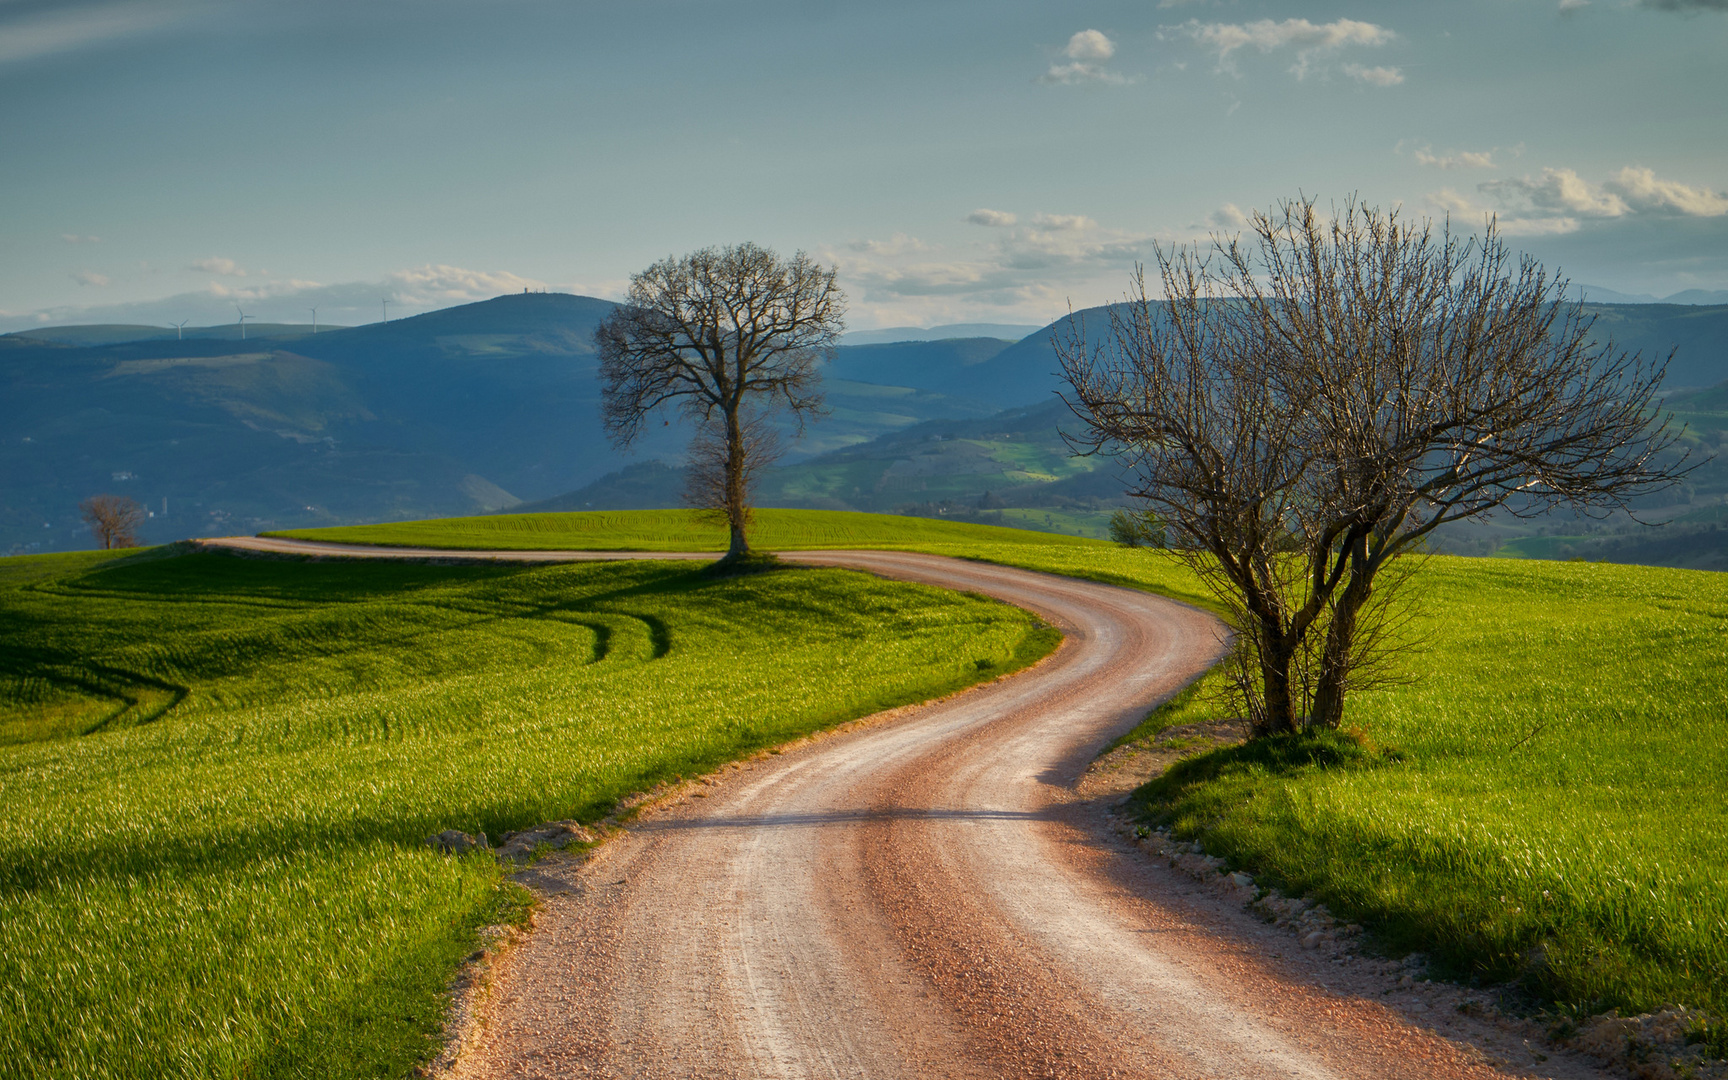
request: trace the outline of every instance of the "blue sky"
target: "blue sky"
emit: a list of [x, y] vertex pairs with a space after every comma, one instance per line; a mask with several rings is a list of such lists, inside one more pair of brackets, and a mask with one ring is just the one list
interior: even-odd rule
[[1728, 287], [1728, 0], [1463, 0], [1428, 3], [1080, 2], [1056, 3], [589, 3], [540, 0], [302, 0], [0, 0], [0, 330], [52, 322], [233, 320], [235, 302], [263, 321], [372, 322], [388, 296], [392, 317], [532, 287], [617, 297], [631, 273], [662, 255], [747, 239], [788, 251], [803, 248], [839, 267], [856, 327], [971, 321], [1043, 323], [1066, 309], [1115, 299], [1154, 244], [1194, 240], [1299, 191], [1331, 201], [1350, 195], [1476, 228], [1489, 211], [1520, 247], [1578, 280], [1633, 293]]

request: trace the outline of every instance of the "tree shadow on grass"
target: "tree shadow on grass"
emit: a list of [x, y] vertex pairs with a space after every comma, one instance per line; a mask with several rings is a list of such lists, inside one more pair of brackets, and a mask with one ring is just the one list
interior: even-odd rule
[[1206, 788], [1224, 782], [1262, 777], [1287, 777], [1314, 770], [1370, 768], [1403, 760], [1399, 751], [1376, 747], [1358, 732], [1322, 730], [1252, 739], [1243, 743], [1221, 747], [1177, 761], [1160, 775], [1134, 791], [1129, 804], [1149, 822], [1168, 824]]

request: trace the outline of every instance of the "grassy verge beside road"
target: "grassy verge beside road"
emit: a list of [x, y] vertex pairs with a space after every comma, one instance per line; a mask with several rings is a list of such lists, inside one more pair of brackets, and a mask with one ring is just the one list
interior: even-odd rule
[[[1219, 750], [1190, 759], [1136, 794], [1143, 812], [1290, 891], [1324, 899], [1336, 912], [1371, 927], [1385, 949], [1426, 951], [1455, 976], [1495, 982], [1516, 979], [1537, 995], [1582, 1012], [1643, 1011], [1678, 1003], [1728, 1013], [1728, 684], [1728, 576], [1656, 568], [1438, 557], [1417, 581], [1426, 609], [1414, 630], [1421, 650], [1408, 658], [1409, 684], [1356, 697], [1347, 715], [1357, 735]], [[1139, 734], [1217, 716], [1217, 706], [1199, 692], [1156, 714]]]
[[[1315, 745], [1219, 751], [1196, 758], [1140, 793], [1142, 808], [1273, 882], [1323, 898], [1337, 911], [1373, 927], [1386, 949], [1428, 951], [1461, 978], [1521, 979], [1533, 991], [1580, 1010], [1643, 1010], [1677, 1002], [1728, 1013], [1728, 668], [1728, 575], [1647, 567], [1433, 557], [1412, 586], [1423, 600], [1405, 685], [1355, 697], [1347, 718], [1363, 739], [1330, 739]], [[1165, 554], [1081, 540], [919, 519], [837, 514], [829, 534], [797, 522], [807, 511], [761, 511], [763, 546], [891, 546], [969, 557], [1143, 588], [1205, 605], [1206, 599], [1191, 575]], [[1148, 721], [1139, 734], [1217, 715], [1203, 692], [1186, 696]], [[661, 518], [611, 514], [607, 542], [623, 546], [655, 542]]]
[[490, 858], [438, 856], [421, 842], [443, 828], [497, 834], [552, 819], [602, 817], [619, 797], [855, 716], [954, 689], [1032, 661], [1055, 643], [1021, 611], [979, 599], [838, 570], [798, 570], [714, 581], [689, 564], [465, 565], [260, 559], [215, 553], [91, 554], [0, 559], [0, 812], [10, 824], [0, 842], [0, 1074], [48, 1076], [402, 1075], [428, 1051], [446, 981], [482, 925], [520, 909]]

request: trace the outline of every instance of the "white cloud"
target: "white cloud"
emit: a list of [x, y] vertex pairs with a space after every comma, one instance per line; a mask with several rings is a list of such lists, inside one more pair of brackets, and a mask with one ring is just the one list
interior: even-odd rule
[[1480, 204], [1450, 188], [1444, 188], [1426, 195], [1426, 202], [1438, 212], [1450, 218], [1463, 219], [1466, 224], [1493, 219], [1500, 234], [1509, 237], [1546, 236], [1569, 234], [1579, 230], [1580, 223], [1577, 217], [1563, 214], [1546, 216], [1528, 211], [1507, 210]]
[[1341, 66], [1341, 71], [1347, 76], [1369, 84], [1381, 87], [1387, 87], [1400, 84], [1405, 80], [1400, 68], [1392, 66], [1365, 67], [1351, 62]]
[[227, 300], [259, 301], [300, 294], [323, 288], [318, 282], [299, 279], [284, 279], [249, 287], [224, 285], [218, 282], [210, 282], [206, 291], [211, 296]]
[[1073, 61], [1107, 61], [1115, 54], [1115, 45], [1105, 34], [1094, 29], [1087, 29], [1073, 34], [1063, 53]]
[[[193, 326], [233, 322], [235, 302], [264, 322], [309, 322], [309, 307], [318, 306], [320, 323], [351, 325], [379, 320], [381, 299], [389, 298], [391, 319], [524, 290], [569, 292], [606, 297], [621, 297], [628, 282], [552, 284], [506, 272], [469, 270], [437, 263], [393, 272], [377, 281], [330, 284], [295, 278], [214, 282], [197, 291], [153, 300], [97, 305], [66, 305], [25, 313], [0, 314], [0, 325], [16, 329], [30, 325], [111, 322], [169, 325], [189, 318]], [[100, 274], [74, 278], [85, 284], [100, 285], [108, 283]]]
[[1717, 217], [1728, 213], [1728, 194], [1658, 179], [1652, 169], [1628, 166], [1605, 182], [1604, 187], [1615, 193], [1637, 212], [1667, 213], [1696, 217]]
[[1466, 198], [1450, 188], [1443, 188], [1426, 196], [1428, 202], [1444, 214], [1461, 214], [1487, 213]]
[[94, 236], [88, 236], [71, 233], [61, 234], [61, 239], [68, 244], [99, 243], [101, 238]]
[[1074, 33], [1061, 53], [1071, 61], [1066, 64], [1053, 64], [1039, 80], [1046, 84], [1069, 84], [1094, 81], [1115, 85], [1125, 84], [1128, 79], [1104, 66], [1115, 54], [1116, 46], [1105, 34], [1093, 28]]
[[1233, 203], [1226, 203], [1209, 215], [1208, 222], [1211, 226], [1222, 229], [1241, 231], [1248, 226], [1249, 220], [1246, 214]]
[[1628, 206], [1618, 195], [1591, 184], [1571, 169], [1544, 168], [1538, 177], [1508, 178], [1483, 182], [1477, 188], [1511, 209], [1576, 214], [1587, 217], [1619, 217], [1628, 212]]
[[985, 208], [979, 208], [970, 213], [966, 219], [969, 223], [989, 227], [1009, 227], [1017, 224], [1017, 217], [1012, 213]]
[[1094, 228], [1097, 222], [1083, 215], [1055, 215], [1040, 213], [1033, 216], [1031, 223], [1034, 228], [1042, 230], [1084, 230]]
[[234, 260], [228, 258], [211, 256], [194, 260], [190, 265], [190, 269], [226, 276], [241, 277], [247, 276], [247, 272], [236, 264]]
[[1480, 152], [1472, 151], [1459, 151], [1442, 155], [1433, 155], [1431, 147], [1422, 147], [1414, 150], [1412, 155], [1417, 164], [1447, 170], [1466, 168], [1491, 168], [1495, 166], [1493, 159], [1493, 150]]
[[1659, 178], [1650, 168], [1627, 166], [1597, 185], [1570, 169], [1545, 168], [1535, 176], [1502, 178], [1479, 183], [1476, 188], [1492, 202], [1480, 205], [1448, 188], [1428, 195], [1428, 202], [1442, 211], [1461, 216], [1495, 216], [1501, 232], [1508, 236], [1562, 235], [1579, 231], [1589, 222], [1604, 222], [1622, 219], [1709, 218], [1728, 216], [1728, 194]]
[[71, 274], [72, 279], [82, 286], [91, 286], [104, 287], [110, 285], [110, 280], [107, 276], [87, 270], [80, 269]]
[[889, 240], [883, 241], [866, 239], [853, 242], [847, 246], [856, 251], [889, 256], [928, 250], [928, 246], [923, 241], [898, 231]]
[[546, 283], [507, 272], [474, 271], [443, 264], [428, 264], [422, 267], [397, 271], [385, 279], [397, 292], [396, 300], [410, 306], [439, 307], [491, 298], [502, 294], [545, 289]]
[[[1300, 80], [1318, 70], [1321, 61], [1346, 47], [1381, 47], [1397, 38], [1393, 31], [1371, 23], [1348, 19], [1319, 24], [1299, 17], [1278, 21], [1263, 19], [1240, 24], [1222, 23], [1205, 23], [1195, 20], [1174, 28], [1215, 53], [1218, 71], [1236, 74], [1235, 53], [1250, 47], [1265, 55], [1288, 47], [1296, 50], [1295, 62], [1289, 70]], [[1396, 77], [1392, 81], [1402, 81], [1395, 68], [1363, 69], [1390, 73], [1376, 78]]]
[[1592, 0], [1559, 0], [1558, 5], [1558, 10], [1562, 15], [1570, 14], [1589, 6]]
[[1048, 321], [1066, 309], [1068, 298], [1088, 304], [1120, 296], [1133, 264], [1151, 259], [1153, 237], [1109, 228], [1084, 215], [1040, 213], [1010, 225], [1000, 219], [1009, 216], [997, 210], [985, 219], [995, 222], [990, 233], [973, 233], [979, 240], [900, 257], [890, 257], [849, 248], [821, 252], [819, 257], [838, 266], [855, 314], [879, 325], [919, 324], [1012, 316], [1021, 321]]
[[1498, 216], [1496, 220], [1497, 229], [1502, 235], [1511, 237], [1546, 236], [1570, 234], [1578, 231], [1580, 227], [1579, 219], [1567, 216], [1539, 218], [1508, 216]]

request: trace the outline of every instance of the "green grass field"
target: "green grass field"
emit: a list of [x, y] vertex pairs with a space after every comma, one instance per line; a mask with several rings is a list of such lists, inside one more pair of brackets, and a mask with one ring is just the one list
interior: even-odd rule
[[[1355, 697], [1346, 720], [1365, 734], [1367, 749], [1343, 738], [1219, 751], [1191, 759], [1137, 794], [1144, 813], [1294, 893], [1318, 896], [1338, 913], [1369, 926], [1387, 952], [1426, 951], [1457, 978], [1519, 982], [1534, 995], [1586, 1013], [1615, 1008], [1636, 1013], [1676, 1002], [1728, 1014], [1728, 666], [1728, 575], [1656, 568], [1435, 557], [1416, 582], [1427, 609], [1411, 633], [1420, 650], [1408, 658], [1409, 684]], [[1139, 734], [1218, 715], [1203, 686], [1154, 716]]]
[[428, 1052], [448, 980], [485, 922], [515, 917], [523, 901], [487, 856], [438, 856], [421, 841], [446, 827], [497, 834], [552, 819], [603, 817], [621, 796], [876, 709], [925, 698], [1014, 668], [1049, 650], [1056, 638], [1020, 611], [985, 600], [836, 570], [798, 570], [714, 580], [690, 564], [470, 565], [266, 559], [168, 550], [115, 557], [99, 553], [0, 559], [0, 810], [9, 824], [0, 840], [0, 1076], [402, 1076]]
[[[726, 551], [728, 536], [723, 522], [685, 510], [640, 510], [501, 515], [274, 532], [270, 536], [390, 546], [407, 545], [452, 549], [519, 550]], [[756, 523], [750, 534], [752, 545], [765, 550], [907, 547], [934, 545], [999, 544], [1017, 546], [1087, 544], [1083, 538], [1029, 533], [1016, 529], [905, 516], [828, 511], [765, 509], [756, 511]]]
[[[88, 554], [0, 559], [0, 800], [14, 825], [0, 842], [0, 1075], [399, 1075], [426, 1049], [443, 985], [480, 925], [519, 906], [487, 859], [436, 857], [419, 840], [443, 827], [497, 832], [555, 818], [601, 816], [619, 796], [839, 720], [1011, 668], [1052, 643], [1021, 614], [995, 604], [842, 572], [806, 570], [713, 581], [686, 565], [462, 566]], [[1146, 809], [1258, 874], [1369, 925], [1388, 951], [1427, 950], [1462, 978], [1515, 979], [1571, 1007], [1641, 1009], [1679, 1002], [1728, 1012], [1728, 577], [1635, 567], [1434, 557], [1417, 582], [1426, 602], [1406, 685], [1355, 698], [1348, 717], [1368, 741], [1226, 750], [1192, 759], [1140, 794]], [[1189, 574], [1167, 555], [1074, 538], [906, 517], [763, 510], [755, 540], [761, 547], [896, 547], [976, 558], [1206, 600]], [[501, 516], [315, 532], [320, 538], [496, 548], [721, 549], [720, 530], [673, 512]], [[1212, 714], [1202, 694], [1155, 714], [1140, 734]]]
[[[1093, 538], [911, 516], [791, 509], [758, 509], [751, 544], [767, 551], [857, 548], [910, 550], [977, 559], [1156, 591], [1201, 606], [1213, 605], [1191, 574], [1174, 561]], [[273, 532], [264, 535], [359, 544], [485, 550], [726, 551], [726, 528], [687, 510], [642, 510], [504, 515]]]

